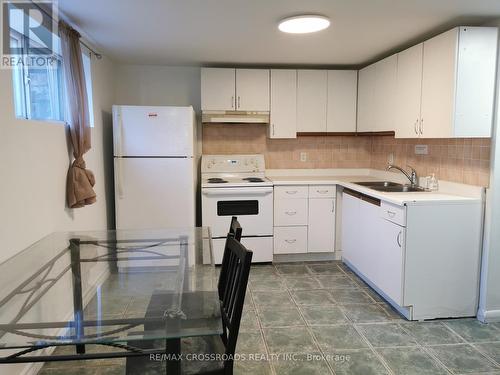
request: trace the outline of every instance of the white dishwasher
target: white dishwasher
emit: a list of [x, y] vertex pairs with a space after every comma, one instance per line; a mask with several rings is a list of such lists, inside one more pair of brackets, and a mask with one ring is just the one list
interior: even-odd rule
[[379, 199], [344, 188], [342, 206], [342, 230], [343, 260], [387, 298], [398, 305], [402, 304], [404, 256], [404, 248], [405, 228], [394, 220], [399, 212], [395, 208], [389, 207]]

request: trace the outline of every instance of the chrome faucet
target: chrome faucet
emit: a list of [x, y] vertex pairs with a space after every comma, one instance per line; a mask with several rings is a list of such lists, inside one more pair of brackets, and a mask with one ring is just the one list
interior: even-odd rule
[[416, 170], [412, 167], [408, 165], [408, 166], [411, 170], [410, 174], [403, 169], [397, 166], [390, 164], [388, 164], [387, 169], [388, 171], [392, 169], [396, 169], [403, 173], [408, 179], [413, 187], [418, 185], [418, 178]]

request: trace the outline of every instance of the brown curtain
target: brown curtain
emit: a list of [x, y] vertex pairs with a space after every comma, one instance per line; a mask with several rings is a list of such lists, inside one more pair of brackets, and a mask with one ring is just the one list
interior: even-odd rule
[[91, 131], [89, 121], [89, 112], [84, 72], [80, 44], [80, 34], [64, 22], [62, 20], [59, 24], [59, 33], [61, 41], [62, 58], [68, 108], [68, 112], [66, 118], [70, 131], [70, 135], [73, 152], [74, 160], [69, 169], [67, 177], [67, 203], [70, 208], [77, 208], [92, 204], [96, 201], [96, 195], [93, 189], [95, 183], [95, 179], [93, 173], [87, 169], [83, 156], [91, 147]]

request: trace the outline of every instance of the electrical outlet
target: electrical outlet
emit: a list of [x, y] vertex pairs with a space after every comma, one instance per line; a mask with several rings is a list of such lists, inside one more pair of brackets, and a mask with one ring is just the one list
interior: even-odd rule
[[388, 156], [388, 164], [392, 164], [391, 165], [394, 163], [394, 154], [392, 153], [391, 152]]
[[428, 145], [415, 145], [415, 154], [418, 155], [427, 155], [428, 153]]
[[307, 160], [307, 153], [305, 152], [301, 152], [300, 155], [300, 161], [302, 162], [306, 162]]

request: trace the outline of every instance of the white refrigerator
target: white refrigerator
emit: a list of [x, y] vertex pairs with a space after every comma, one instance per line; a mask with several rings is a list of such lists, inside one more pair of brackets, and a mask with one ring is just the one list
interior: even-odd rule
[[195, 113], [192, 107], [134, 106], [122, 106], [114, 105], [113, 112], [114, 164], [116, 229], [153, 229], [171, 227], [194, 227], [196, 223], [197, 156], [196, 125]]

